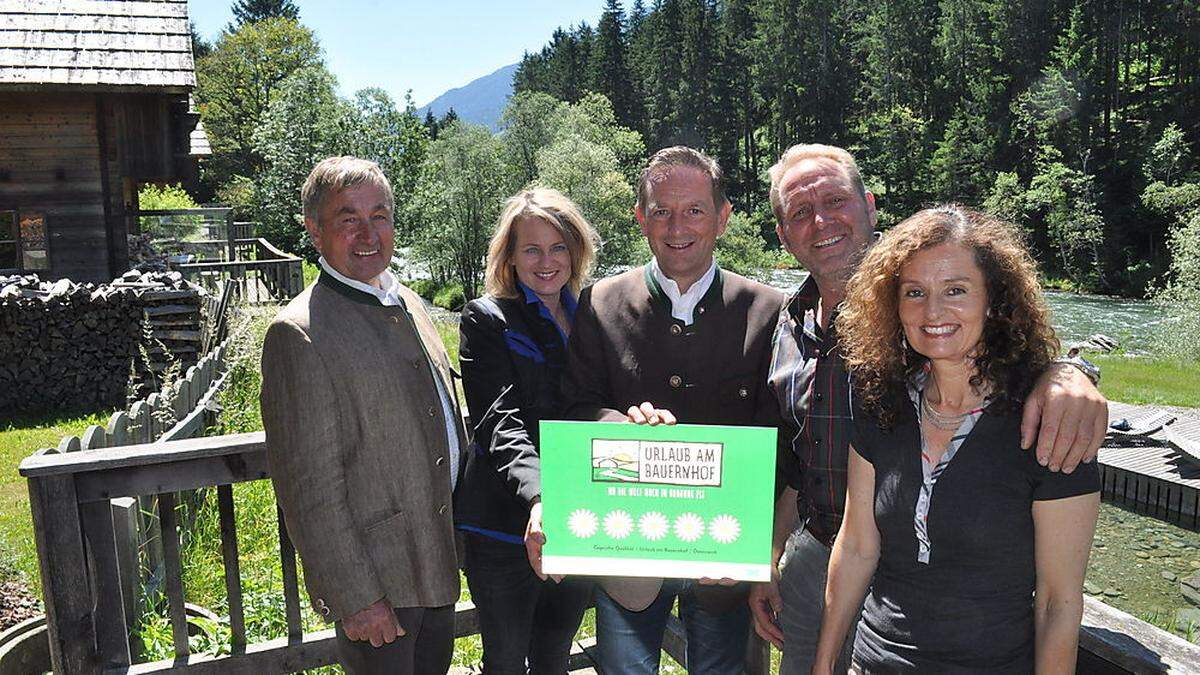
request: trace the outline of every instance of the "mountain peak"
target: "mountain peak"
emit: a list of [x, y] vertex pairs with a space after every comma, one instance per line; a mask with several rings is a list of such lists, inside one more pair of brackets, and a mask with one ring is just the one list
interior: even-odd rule
[[498, 132], [501, 116], [513, 89], [512, 81], [519, 64], [515, 63], [503, 67], [489, 74], [474, 80], [464, 86], [448, 90], [417, 111], [418, 117], [424, 117], [427, 111], [431, 111], [435, 117], [441, 118], [452, 107], [460, 120], [470, 123], [484, 125]]

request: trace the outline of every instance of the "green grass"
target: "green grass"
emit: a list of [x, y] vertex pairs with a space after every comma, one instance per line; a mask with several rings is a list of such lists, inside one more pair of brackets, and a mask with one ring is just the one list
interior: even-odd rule
[[1086, 357], [1101, 367], [1101, 390], [1109, 400], [1140, 404], [1167, 405], [1187, 407], [1200, 407], [1200, 363], [1178, 361], [1159, 358], [1146, 358], [1117, 355], [1090, 355]]
[[6, 421], [0, 429], [0, 580], [14, 579], [27, 584], [32, 593], [40, 597], [41, 590], [37, 557], [34, 542], [26, 482], [18, 473], [18, 466], [23, 459], [39, 449], [57, 446], [62, 438], [70, 435], [81, 436], [89, 425], [105, 425], [110, 413], [83, 416], [47, 416]]

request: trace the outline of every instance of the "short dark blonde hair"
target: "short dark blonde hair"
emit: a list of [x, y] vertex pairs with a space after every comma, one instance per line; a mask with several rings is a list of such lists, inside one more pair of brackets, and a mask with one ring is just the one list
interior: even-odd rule
[[494, 297], [514, 298], [520, 295], [512, 261], [517, 240], [516, 223], [521, 219], [536, 218], [547, 222], [560, 232], [571, 256], [571, 270], [567, 285], [576, 295], [589, 278], [596, 251], [598, 236], [574, 202], [557, 190], [544, 187], [532, 187], [517, 193], [506, 201], [489, 245], [485, 278], [485, 290]]
[[973, 386], [990, 385], [995, 396], [1012, 407], [1024, 400], [1059, 348], [1040, 286], [1036, 266], [1016, 227], [988, 214], [952, 203], [923, 210], [886, 232], [868, 252], [847, 286], [847, 296], [837, 319], [837, 330], [848, 368], [853, 372], [856, 393], [866, 410], [878, 415], [885, 426], [893, 422], [900, 406], [908, 404], [902, 397], [907, 381], [926, 361], [906, 343], [899, 317], [899, 272], [917, 253], [947, 243], [959, 244], [971, 252], [984, 277], [987, 295], [987, 313], [981, 338], [981, 348], [973, 360], [977, 371], [970, 381]]
[[782, 198], [780, 192], [782, 179], [788, 170], [802, 161], [810, 159], [828, 159], [842, 167], [861, 197], [865, 198], [867, 191], [858, 166], [852, 155], [847, 151], [839, 147], [821, 144], [796, 144], [787, 149], [777, 162], [767, 171], [770, 179], [769, 201], [778, 222], [782, 223]]
[[637, 208], [644, 209], [648, 203], [650, 186], [652, 179], [674, 167], [684, 166], [698, 169], [708, 175], [710, 179], [714, 205], [719, 209], [727, 200], [724, 187], [724, 177], [723, 172], [717, 161], [701, 151], [686, 146], [678, 145], [661, 149], [653, 155], [639, 176], [637, 187]]
[[328, 157], [316, 164], [303, 184], [301, 195], [304, 217], [321, 226], [318, 218], [321, 205], [327, 195], [349, 188], [364, 184], [376, 186], [385, 193], [388, 210], [394, 210], [394, 194], [388, 180], [376, 162], [350, 156]]

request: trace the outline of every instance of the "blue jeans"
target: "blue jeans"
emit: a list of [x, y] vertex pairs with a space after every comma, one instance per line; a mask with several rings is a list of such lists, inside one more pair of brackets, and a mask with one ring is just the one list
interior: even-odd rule
[[[808, 675], [814, 662], [824, 606], [824, 598], [830, 549], [802, 527], [790, 534], [780, 565], [781, 569], [780, 592], [784, 608], [779, 618], [779, 623], [784, 635], [784, 646], [779, 675]], [[849, 666], [855, 640], [856, 629], [861, 613], [861, 607], [852, 621], [834, 673], [846, 673]]]
[[592, 593], [593, 582], [588, 579], [568, 577], [560, 583], [540, 580], [531, 569], [523, 546], [499, 541], [474, 533], [467, 533], [465, 539], [465, 573], [473, 601], [478, 609], [479, 626], [483, 644], [483, 672], [488, 675], [565, 675], [571, 644]]
[[606, 675], [646, 675], [657, 673], [667, 618], [677, 596], [679, 600], [679, 614], [687, 634], [687, 650], [684, 665], [690, 673], [701, 675], [740, 675], [743, 671], [749, 628], [749, 608], [744, 602], [724, 614], [711, 614], [700, 607], [692, 591], [693, 581], [666, 578], [658, 597], [643, 611], [633, 612], [619, 605], [598, 587], [595, 595], [596, 603], [597, 648], [600, 670]]

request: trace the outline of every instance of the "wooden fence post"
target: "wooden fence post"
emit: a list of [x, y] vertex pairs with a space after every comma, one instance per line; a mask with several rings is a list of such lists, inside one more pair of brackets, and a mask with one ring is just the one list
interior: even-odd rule
[[29, 479], [30, 505], [43, 588], [52, 669], [56, 673], [99, 673], [101, 664], [93, 658], [92, 646], [96, 643], [92, 612], [92, 601], [87, 582], [87, 568], [73, 476], [52, 476]]

